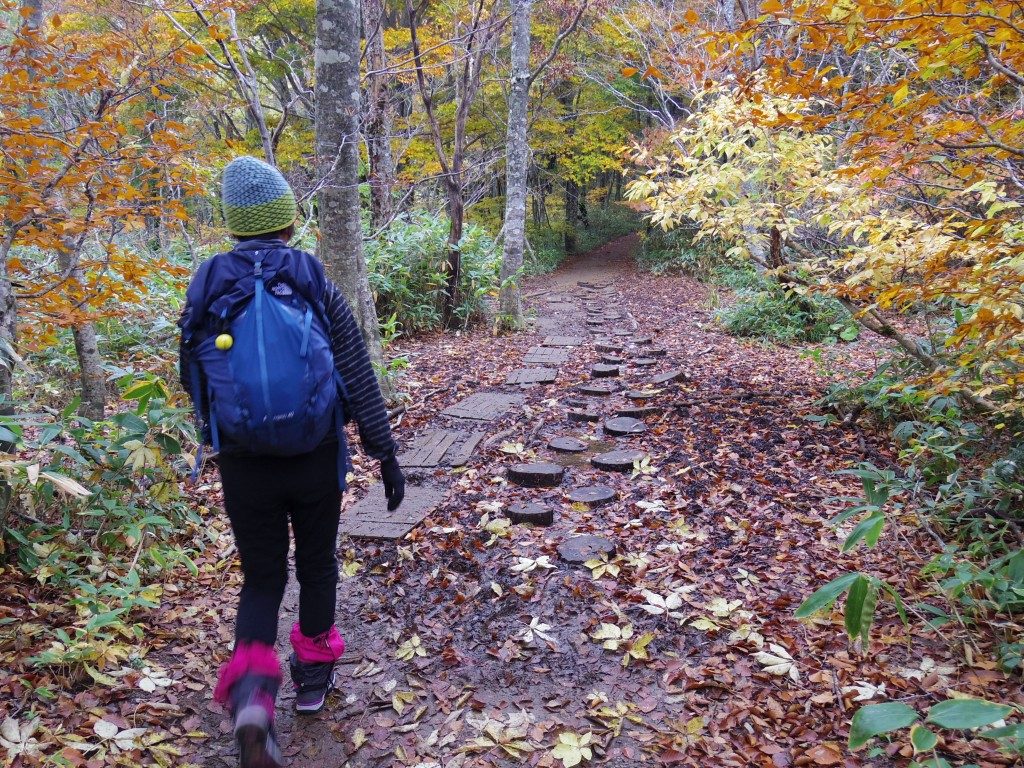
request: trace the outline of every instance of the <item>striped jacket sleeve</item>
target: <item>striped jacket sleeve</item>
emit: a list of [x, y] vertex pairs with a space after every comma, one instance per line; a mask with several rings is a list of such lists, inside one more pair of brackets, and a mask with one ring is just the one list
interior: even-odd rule
[[354, 317], [340, 290], [328, 280], [324, 301], [324, 310], [330, 326], [332, 349], [336, 368], [343, 378], [347, 391], [348, 398], [346, 403], [348, 414], [356, 420], [363, 449], [373, 459], [384, 460], [395, 455], [397, 447], [392, 436], [384, 400], [363, 339]]

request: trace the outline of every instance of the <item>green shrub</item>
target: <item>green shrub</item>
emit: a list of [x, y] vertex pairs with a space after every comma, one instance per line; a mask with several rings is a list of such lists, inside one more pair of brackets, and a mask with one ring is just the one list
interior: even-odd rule
[[[442, 309], [446, 283], [444, 267], [448, 257], [448, 239], [449, 225], [447, 219], [422, 212], [401, 215], [377, 238], [367, 243], [366, 250], [370, 285], [373, 292], [379, 317], [392, 318], [400, 332], [408, 333], [439, 328], [442, 322]], [[463, 327], [484, 308], [484, 299], [496, 293], [499, 285], [500, 253], [491, 237], [479, 225], [467, 224], [460, 244], [462, 276], [460, 288], [462, 301], [455, 313]]]
[[737, 291], [735, 303], [717, 313], [718, 318], [728, 332], [736, 336], [757, 338], [782, 343], [834, 341], [838, 339], [849, 341], [857, 337], [859, 330], [844, 308], [835, 300], [798, 293], [770, 279], [758, 278], [759, 287], [742, 288]]
[[668, 232], [658, 229], [645, 233], [636, 258], [639, 267], [656, 275], [676, 273], [686, 274], [706, 282], [713, 282], [715, 278], [715, 271], [724, 261], [723, 250], [716, 241], [709, 240], [693, 241], [694, 230], [679, 228]]
[[54, 601], [44, 620], [50, 626], [49, 645], [28, 662], [84, 672], [103, 682], [99, 669], [113, 661], [123, 661], [137, 652], [145, 633], [136, 621], [142, 612], [159, 608], [161, 586], [171, 568], [182, 565], [197, 573], [189, 552], [198, 546], [207, 526], [180, 492], [180, 478], [191, 460], [187, 447], [196, 444], [187, 409], [174, 406], [164, 382], [154, 377], [124, 381], [123, 397], [137, 404], [134, 410], [119, 413], [100, 423], [75, 416], [76, 401], [55, 418], [0, 416], [0, 438], [14, 445], [18, 458], [0, 462], [0, 531], [4, 553]]

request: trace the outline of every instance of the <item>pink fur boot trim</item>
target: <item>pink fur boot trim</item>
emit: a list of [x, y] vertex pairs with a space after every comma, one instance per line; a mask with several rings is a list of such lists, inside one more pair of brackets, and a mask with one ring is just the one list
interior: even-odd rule
[[336, 626], [312, 639], [302, 634], [299, 624], [296, 622], [291, 630], [290, 639], [293, 648], [299, 661], [305, 663], [321, 663], [337, 661], [345, 651], [345, 643]]
[[214, 700], [222, 704], [228, 704], [232, 687], [242, 678], [248, 674], [271, 678], [279, 682], [281, 679], [280, 662], [273, 647], [259, 642], [241, 642], [236, 647], [230, 660], [222, 666], [214, 693]]

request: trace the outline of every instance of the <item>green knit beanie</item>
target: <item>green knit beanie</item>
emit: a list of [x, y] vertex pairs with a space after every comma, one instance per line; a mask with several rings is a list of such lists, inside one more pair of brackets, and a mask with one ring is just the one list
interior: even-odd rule
[[297, 206], [293, 191], [284, 177], [276, 168], [254, 157], [242, 156], [231, 161], [224, 169], [222, 181], [222, 209], [229, 231], [236, 236], [252, 236], [276, 232], [293, 224], [297, 217]]

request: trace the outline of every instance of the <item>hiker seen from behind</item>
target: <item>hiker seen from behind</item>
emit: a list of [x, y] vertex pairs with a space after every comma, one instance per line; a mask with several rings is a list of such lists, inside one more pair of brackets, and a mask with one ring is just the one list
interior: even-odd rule
[[213, 697], [230, 709], [243, 768], [267, 768], [284, 765], [273, 729], [275, 703], [282, 676], [274, 646], [278, 633], [278, 615], [288, 576], [289, 522], [294, 536], [296, 573], [300, 589], [298, 620], [291, 629], [290, 672], [296, 688], [295, 707], [301, 713], [319, 712], [334, 684], [334, 667], [345, 647], [335, 621], [338, 568], [336, 549], [341, 497], [350, 465], [344, 426], [354, 419], [364, 451], [379, 463], [389, 510], [399, 507], [405, 487], [380, 388], [355, 319], [338, 288], [326, 278], [321, 263], [311, 254], [289, 247], [298, 211], [294, 194], [279, 170], [253, 157], [239, 157], [226, 166], [222, 180], [222, 207], [227, 226], [238, 241], [235, 247], [204, 262], [191, 280], [181, 321], [180, 375], [200, 419], [204, 442], [217, 452], [225, 505], [237, 546], [243, 575], [232, 658], [222, 667]]

